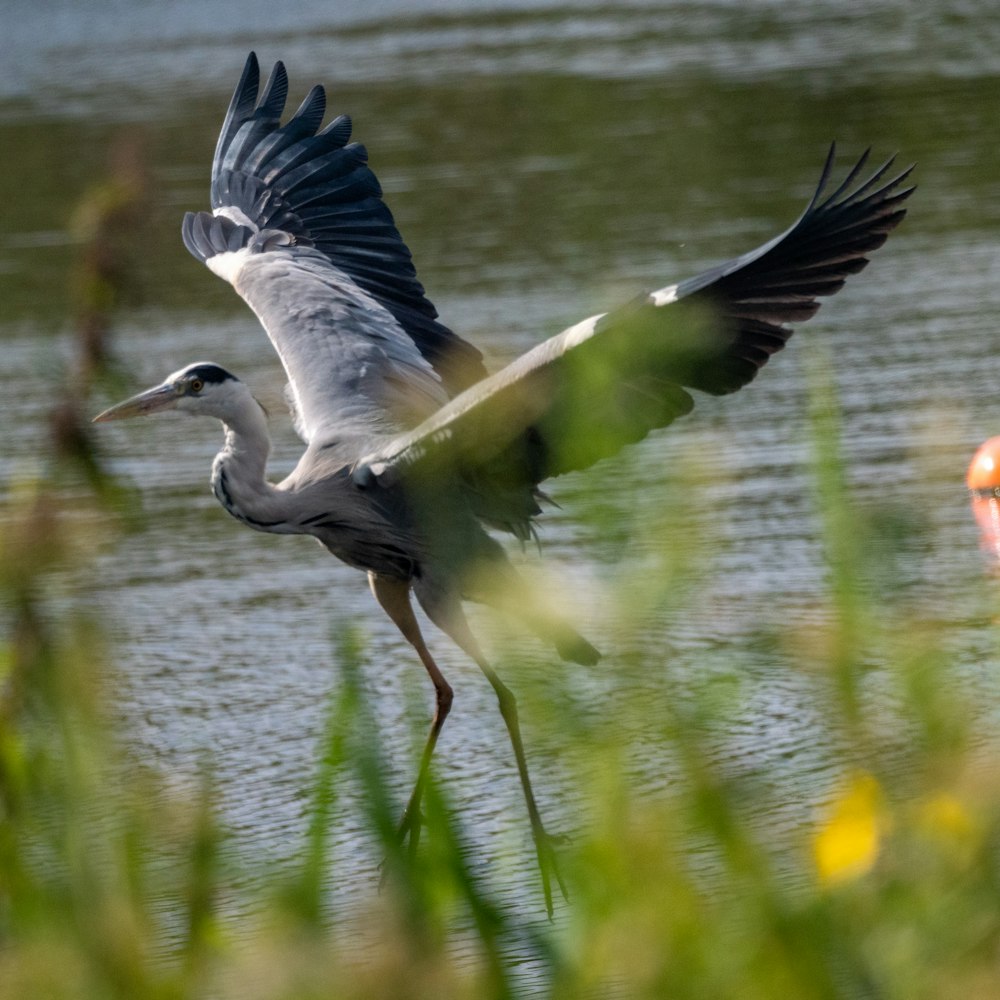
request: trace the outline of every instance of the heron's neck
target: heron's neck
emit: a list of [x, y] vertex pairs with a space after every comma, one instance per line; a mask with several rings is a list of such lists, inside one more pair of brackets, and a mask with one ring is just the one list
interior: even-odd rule
[[249, 396], [224, 417], [225, 444], [214, 460], [212, 475], [212, 487], [216, 497], [230, 514], [252, 527], [266, 531], [281, 531], [284, 523], [279, 510], [282, 495], [266, 478], [266, 468], [270, 447], [266, 418], [259, 404]]

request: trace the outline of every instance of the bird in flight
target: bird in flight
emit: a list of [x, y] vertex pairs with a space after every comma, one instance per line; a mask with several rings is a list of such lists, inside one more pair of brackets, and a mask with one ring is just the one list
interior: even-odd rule
[[212, 467], [211, 486], [220, 503], [235, 519], [263, 532], [312, 535], [335, 556], [366, 573], [375, 598], [422, 660], [435, 689], [436, 706], [414, 786], [399, 827], [399, 839], [415, 849], [421, 830], [420, 800], [435, 745], [454, 695], [426, 644], [410, 601], [412, 594], [429, 619], [478, 664], [497, 694], [526, 800], [547, 910], [552, 915], [552, 878], [566, 891], [532, 789], [514, 697], [492, 668], [467, 624], [462, 601], [478, 601], [510, 612], [569, 661], [593, 665], [599, 652], [566, 622], [524, 599], [518, 574], [488, 528], [528, 540], [541, 509], [543, 480], [589, 466], [691, 411], [693, 390], [720, 396], [745, 386], [793, 332], [787, 324], [808, 320], [818, 309], [817, 297], [836, 293], [903, 219], [909, 170], [890, 176], [891, 159], [862, 181], [867, 153], [828, 194], [835, 150], [831, 147], [816, 193], [798, 220], [781, 235], [735, 259], [584, 320], [543, 342], [491, 376], [478, 350], [438, 321], [361, 145], [350, 141], [351, 120], [342, 114], [324, 127], [326, 92], [315, 85], [289, 121], [280, 124], [289, 86], [284, 66], [277, 62], [261, 94], [258, 58], [250, 53], [226, 115], [211, 166], [211, 210], [186, 214], [181, 232], [188, 251], [231, 284], [256, 314], [284, 365], [295, 427], [307, 447], [293, 472], [278, 484], [265, 477], [270, 445], [265, 412], [242, 381], [217, 363], [193, 363], [93, 419], [107, 421], [167, 410], [214, 417], [224, 424], [225, 442]]

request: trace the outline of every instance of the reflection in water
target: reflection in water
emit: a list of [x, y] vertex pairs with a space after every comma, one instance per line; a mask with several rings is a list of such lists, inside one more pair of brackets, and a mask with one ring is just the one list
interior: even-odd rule
[[[700, 405], [692, 417], [587, 477], [557, 480], [543, 530], [547, 572], [608, 658], [599, 668], [576, 668], [566, 683], [581, 711], [667, 704], [698, 682], [723, 687], [712, 750], [733, 773], [753, 771], [771, 792], [755, 821], [787, 845], [829, 787], [831, 763], [812, 704], [817, 681], [773, 634], [793, 629], [804, 644], [821, 626], [825, 571], [809, 476], [808, 383], [826, 365], [842, 399], [842, 436], [859, 505], [889, 510], [886, 572], [880, 597], [947, 619], [972, 700], [995, 715], [988, 603], [962, 476], [974, 447], [997, 429], [992, 370], [1000, 231], [993, 140], [999, 125], [989, 34], [997, 18], [915, 23], [909, 5], [881, 3], [866, 22], [831, 4], [803, 5], [790, 20], [769, 5], [632, 6], [626, 12], [473, 14], [281, 37], [270, 48], [297, 67], [292, 100], [315, 78], [335, 82], [335, 108], [351, 110], [426, 285], [446, 322], [502, 360], [576, 319], [740, 251], [793, 219], [812, 187], [819, 158], [833, 135], [848, 158], [869, 142], [921, 165], [910, 218], [865, 276], [832, 301], [746, 393]], [[237, 848], [279, 864], [301, 835], [325, 697], [339, 683], [329, 635], [347, 623], [365, 623], [364, 676], [400, 798], [412, 778], [414, 744], [430, 709], [422, 672], [350, 572], [305, 539], [249, 536], [219, 511], [206, 485], [219, 431], [182, 419], [109, 431], [116, 470], [140, 487], [146, 524], [97, 559], [85, 584], [107, 610], [127, 684], [119, 708], [131, 746], [166, 772], [193, 778], [210, 759]], [[274, 414], [275, 478], [292, 467], [300, 447], [282, 419], [281, 376], [261, 333], [224, 286], [187, 257], [178, 236], [181, 211], [202, 205], [219, 109], [247, 47], [242, 33], [159, 41], [155, 7], [145, 8], [146, 39], [132, 58], [100, 47], [67, 48], [44, 88], [35, 70], [6, 74], [30, 86], [0, 106], [0, 126], [14, 198], [0, 248], [6, 449], [0, 459], [5, 481], [29, 468], [60, 363], [69, 213], [121, 119], [144, 123], [156, 176], [148, 259], [139, 273], [144, 305], [119, 326], [117, 350], [136, 388], [203, 355], [240, 372]], [[439, 774], [460, 809], [481, 870], [503, 870], [503, 905], [540, 913], [520, 793], [490, 689], [463, 657], [434, 642], [457, 699], [440, 745]], [[627, 650], [616, 650], [616, 609], [600, 601], [608, 581], [640, 581], [649, 552], [629, 529], [637, 518], [654, 524], [677, 482], [697, 484], [698, 591], [676, 608], [646, 609], [647, 669], [627, 670]], [[524, 726], [546, 814], [569, 831], [578, 820], [574, 767], [529, 712]], [[359, 808], [347, 787], [336, 822], [338, 893], [363, 899], [374, 891], [376, 858], [360, 835]], [[511, 688], [527, 692], [565, 670], [531, 642], [484, 618]], [[640, 727], [624, 736], [631, 779], [657, 789], [671, 782], [669, 740]], [[26, 15], [16, 25], [30, 52], [47, 51], [37, 21]], [[888, 702], [887, 684], [874, 669], [865, 693]], [[742, 676], [731, 678], [732, 650], [741, 650]], [[196, 34], [201, 5], [189, 5], [190, 33]]]

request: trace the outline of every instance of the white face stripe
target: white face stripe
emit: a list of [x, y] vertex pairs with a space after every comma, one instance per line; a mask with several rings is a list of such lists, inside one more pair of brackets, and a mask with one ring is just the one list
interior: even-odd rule
[[249, 256], [249, 251], [246, 247], [236, 251], [229, 251], [207, 258], [205, 262], [207, 267], [215, 274], [234, 286], [238, 276]]
[[658, 307], [669, 304], [677, 300], [677, 285], [674, 284], [652, 292], [650, 298], [653, 304]]

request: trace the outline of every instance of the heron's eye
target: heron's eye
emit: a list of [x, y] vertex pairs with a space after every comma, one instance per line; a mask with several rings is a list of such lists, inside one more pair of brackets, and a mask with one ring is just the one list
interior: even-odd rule
[[195, 378], [189, 383], [191, 392], [196, 393], [200, 393], [204, 387], [204, 381], [199, 378]]

